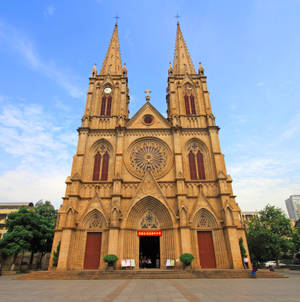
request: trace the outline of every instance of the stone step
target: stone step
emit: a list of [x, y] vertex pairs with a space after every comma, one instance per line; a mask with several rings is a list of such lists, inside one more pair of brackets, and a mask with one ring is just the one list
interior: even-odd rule
[[[21, 275], [15, 278], [17, 280], [96, 280], [129, 279], [199, 279], [203, 278], [212, 279], [241, 278], [251, 278], [252, 276], [250, 270], [215, 269], [204, 269], [202, 270], [194, 270], [190, 271], [180, 270], [152, 270], [114, 271], [110, 272], [95, 270], [71, 271], [62, 272], [58, 271], [45, 271], [31, 272], [27, 274]], [[256, 275], [257, 278], [284, 278], [284, 276], [275, 272], [271, 272], [267, 270], [259, 270]]]

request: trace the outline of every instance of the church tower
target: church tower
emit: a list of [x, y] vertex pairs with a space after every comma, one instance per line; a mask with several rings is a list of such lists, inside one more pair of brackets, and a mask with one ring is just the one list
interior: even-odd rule
[[241, 237], [247, 247], [240, 211], [232, 191], [231, 178], [226, 171], [224, 157], [221, 152], [218, 135], [218, 130], [211, 108], [204, 70], [201, 63], [196, 73], [178, 22], [177, 29], [174, 62], [169, 66], [167, 92], [167, 118], [163, 117], [151, 104], [148, 89], [145, 103], [133, 117], [129, 118], [129, 93], [126, 64], [122, 66], [121, 61], [117, 23], [115, 26], [105, 59], [99, 73], [95, 64], [90, 78], [86, 104], [81, 126], [78, 130], [79, 135], [77, 151], [74, 157], [71, 174], [66, 181], [67, 186], [63, 203], [59, 210], [50, 263], [50, 269], [53, 265], [53, 253], [61, 243], [57, 266], [58, 270], [104, 269], [106, 265], [102, 258], [108, 254], [114, 254], [118, 256], [117, 268], [130, 265], [136, 268], [164, 268], [168, 266], [182, 266], [177, 260], [182, 253], [192, 253], [195, 258], [193, 268], [242, 268], [242, 261], [239, 243]]

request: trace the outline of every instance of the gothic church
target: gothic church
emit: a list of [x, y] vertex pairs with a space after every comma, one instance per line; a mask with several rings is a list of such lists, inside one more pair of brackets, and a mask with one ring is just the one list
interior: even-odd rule
[[50, 269], [52, 265], [52, 256], [60, 241], [60, 249], [57, 270], [105, 269], [106, 265], [102, 258], [108, 254], [115, 254], [119, 258], [115, 267], [120, 268], [124, 259], [134, 260], [135, 270], [144, 267], [143, 259], [147, 259], [147, 267], [165, 268], [168, 262], [180, 269], [181, 264], [178, 260], [182, 253], [192, 253], [195, 258], [192, 264], [194, 269], [207, 268], [232, 268], [237, 269], [243, 267], [238, 239], [243, 238], [248, 253], [240, 209], [236, 202], [232, 190], [232, 180], [226, 171], [224, 156], [221, 152], [218, 135], [219, 128], [216, 124], [211, 108], [204, 70], [201, 63], [196, 73], [182, 34], [179, 23], [177, 23], [175, 54], [173, 65], [169, 65], [167, 89], [167, 119], [151, 105], [149, 94], [146, 98], [146, 102], [133, 117], [129, 118], [129, 93], [126, 64], [122, 66], [118, 35], [118, 27], [116, 23], [105, 59], [100, 71], [94, 66], [90, 77], [85, 110], [79, 132], [77, 151], [73, 159], [71, 174], [66, 181], [66, 191], [59, 212], [50, 261]]

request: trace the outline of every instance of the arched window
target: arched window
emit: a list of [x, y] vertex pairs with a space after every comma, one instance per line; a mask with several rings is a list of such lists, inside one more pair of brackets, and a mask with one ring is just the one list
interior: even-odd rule
[[194, 97], [193, 95], [190, 95], [190, 99], [191, 111], [192, 114], [196, 114], [195, 104]]
[[103, 116], [105, 115], [106, 99], [106, 98], [104, 95], [102, 98], [101, 110], [100, 115]]
[[204, 164], [203, 155], [199, 148], [199, 144], [193, 143], [189, 149], [190, 149], [188, 156], [189, 165], [190, 173], [191, 180], [203, 180], [206, 178], [205, 175], [205, 169]]
[[103, 181], [107, 180], [108, 176], [108, 172], [109, 160], [109, 155], [107, 151], [106, 151], [104, 155], [103, 156], [103, 161], [101, 173], [101, 180]]
[[193, 94], [192, 93], [192, 88], [190, 87], [186, 87], [185, 89], [184, 102], [186, 115], [195, 115], [196, 113], [195, 99]]
[[112, 91], [110, 87], [106, 87], [103, 92], [104, 94], [102, 98], [101, 108], [100, 113], [101, 116], [109, 116], [111, 115], [112, 99], [112, 94], [111, 96]]
[[109, 153], [106, 145], [105, 144], [101, 144], [97, 153], [94, 158], [94, 164], [93, 177], [93, 181], [100, 181], [98, 180], [104, 181], [108, 180], [109, 159]]
[[190, 115], [190, 109], [189, 100], [189, 96], [187, 95], [184, 96], [185, 102], [185, 106], [186, 114], [189, 115]]
[[94, 158], [94, 166], [93, 177], [93, 181], [95, 181], [99, 180], [99, 176], [101, 161], [101, 155], [98, 153], [97, 153]]
[[198, 179], [197, 176], [196, 165], [195, 160], [195, 156], [193, 152], [191, 150], [188, 155], [189, 161], [190, 172], [190, 176], [192, 180]]

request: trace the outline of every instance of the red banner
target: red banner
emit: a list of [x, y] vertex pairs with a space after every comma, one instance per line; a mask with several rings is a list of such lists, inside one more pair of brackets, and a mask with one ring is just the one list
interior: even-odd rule
[[162, 236], [162, 231], [160, 230], [155, 230], [151, 231], [145, 230], [147, 231], [137, 231], [137, 236], [141, 237], [142, 236]]

